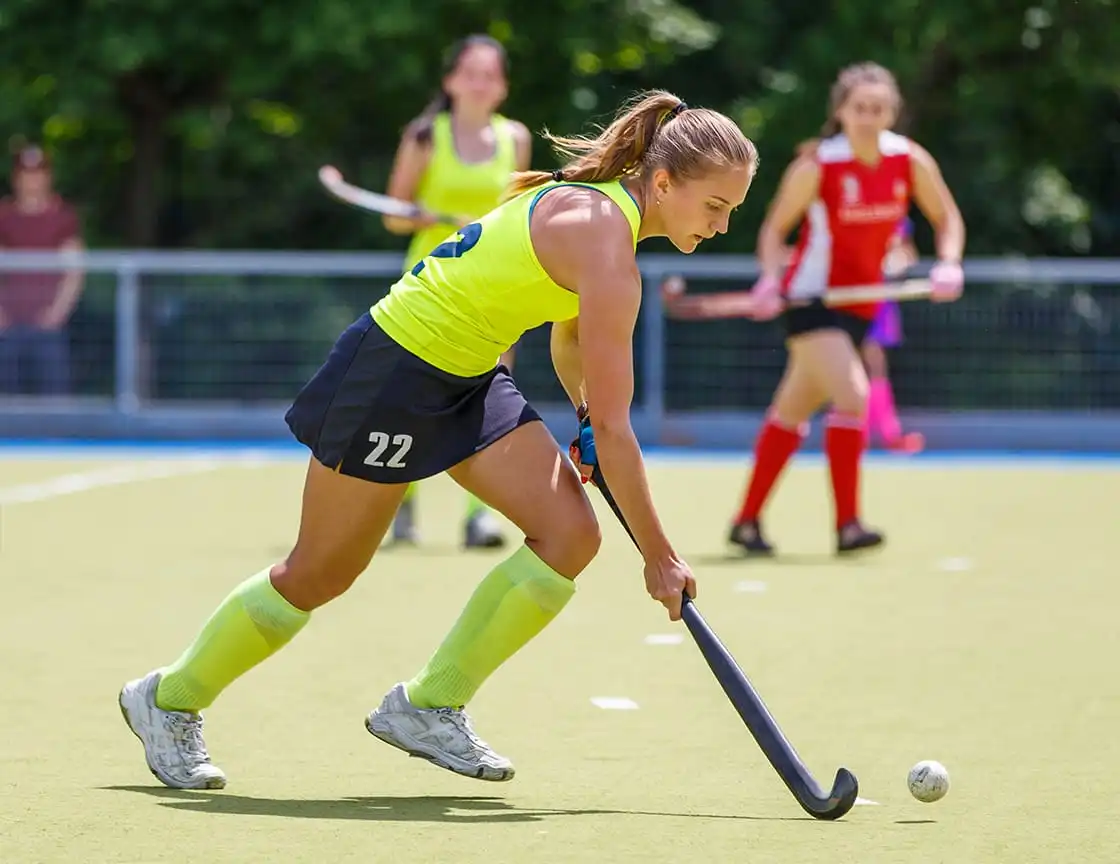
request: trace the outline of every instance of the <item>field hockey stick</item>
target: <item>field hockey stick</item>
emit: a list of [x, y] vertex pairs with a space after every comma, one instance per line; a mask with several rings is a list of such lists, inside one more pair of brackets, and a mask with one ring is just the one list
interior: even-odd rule
[[932, 293], [932, 285], [929, 279], [910, 279], [905, 281], [875, 285], [853, 286], [831, 289], [825, 293], [824, 304], [835, 307], [871, 302], [906, 301], [928, 299]]
[[463, 219], [446, 214], [431, 212], [413, 203], [358, 187], [347, 182], [337, 168], [330, 166], [322, 166], [319, 171], [319, 180], [326, 190], [337, 199], [363, 210], [406, 219], [431, 219], [440, 224], [458, 225]]
[[[664, 306], [668, 317], [683, 320], [701, 320], [743, 317], [749, 317], [753, 307], [748, 291], [711, 294], [679, 295], [665, 299]], [[825, 305], [835, 308], [870, 302], [907, 301], [930, 298], [933, 287], [928, 279], [912, 279], [901, 282], [872, 285], [852, 286], [828, 290], [821, 298]]]
[[[858, 796], [858, 780], [852, 772], [842, 767], [838, 770], [831, 790], [826, 793], [819, 785], [779, 727], [759, 695], [734, 658], [702, 616], [691, 597], [682, 591], [682, 618], [703, 656], [729, 699], [768, 760], [801, 806], [810, 815], [819, 820], [836, 820], [845, 815], [853, 806]], [[597, 464], [593, 469], [592, 480], [627, 533], [637, 546], [636, 540], [607, 486], [600, 469]]]

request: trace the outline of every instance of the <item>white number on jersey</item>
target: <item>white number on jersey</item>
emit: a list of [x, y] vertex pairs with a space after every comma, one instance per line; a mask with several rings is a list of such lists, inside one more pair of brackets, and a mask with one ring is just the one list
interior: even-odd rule
[[[404, 458], [409, 451], [413, 443], [413, 436], [405, 434], [399, 434], [391, 436], [387, 433], [377, 431], [369, 433], [369, 442], [375, 446], [363, 462], [374, 467], [402, 468], [406, 466]], [[382, 456], [391, 444], [397, 448], [387, 462], [382, 461]]]

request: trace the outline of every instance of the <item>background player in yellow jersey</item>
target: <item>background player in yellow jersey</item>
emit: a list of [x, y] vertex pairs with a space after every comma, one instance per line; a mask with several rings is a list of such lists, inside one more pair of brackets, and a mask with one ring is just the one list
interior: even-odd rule
[[[643, 556], [646, 590], [678, 621], [684, 591], [695, 597], [695, 580], [665, 533], [652, 501], [639, 445], [629, 421], [635, 374], [631, 347], [643, 290], [634, 251], [640, 239], [665, 235], [684, 253], [727, 228], [731, 213], [746, 197], [757, 163], [757, 150], [729, 118], [707, 109], [688, 109], [672, 94], [655, 90], [624, 107], [611, 125], [594, 139], [552, 139], [569, 158], [562, 171], [519, 173], [507, 201], [436, 247], [341, 335], [323, 365], [299, 393], [285, 417], [295, 436], [310, 449], [298, 537], [286, 558], [244, 581], [222, 602], [178, 660], [125, 684], [118, 699], [126, 721], [143, 744], [148, 767], [166, 785], [182, 788], [221, 788], [227, 777], [212, 763], [203, 740], [201, 712], [232, 682], [285, 645], [308, 623], [312, 611], [345, 592], [368, 565], [393, 518], [408, 483], [442, 472], [501, 512], [525, 533], [525, 542], [481, 581], [450, 631], [416, 676], [393, 686], [365, 723], [375, 737], [446, 769], [483, 780], [509, 780], [515, 768], [476, 734], [464, 707], [490, 675], [556, 617], [575, 593], [574, 580], [596, 556], [601, 538], [596, 516], [575, 468], [497, 360], [528, 329], [552, 321], [553, 365], [580, 418], [587, 414], [597, 462]], [[363, 648], [376, 658], [376, 637]]]
[[[398, 150], [386, 192], [397, 199], [416, 202], [428, 211], [462, 216], [462, 222], [452, 225], [388, 217], [383, 221], [390, 232], [413, 235], [405, 258], [408, 270], [456, 229], [496, 207], [514, 171], [529, 168], [532, 135], [524, 125], [496, 113], [508, 94], [508, 59], [501, 43], [485, 35], [471, 35], [451, 46], [444, 58], [444, 74], [438, 95], [406, 129]], [[499, 547], [505, 543], [497, 521], [477, 497], [468, 493], [464, 543], [467, 548]], [[419, 540], [415, 510], [416, 485], [410, 486], [393, 524], [393, 540], [414, 543]], [[507, 368], [513, 369], [513, 347], [501, 357]]]

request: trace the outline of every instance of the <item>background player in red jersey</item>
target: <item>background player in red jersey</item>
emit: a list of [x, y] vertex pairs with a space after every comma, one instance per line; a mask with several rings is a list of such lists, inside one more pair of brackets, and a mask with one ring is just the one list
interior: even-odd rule
[[[884, 536], [863, 526], [859, 517], [859, 478], [869, 382], [857, 351], [878, 308], [877, 304], [846, 306], [842, 312], [825, 306], [821, 298], [826, 289], [880, 282], [889, 241], [913, 198], [936, 231], [937, 263], [930, 274], [935, 302], [957, 299], [964, 283], [960, 263], [966, 236], [962, 217], [934, 159], [921, 146], [891, 131], [902, 99], [892, 73], [877, 64], [863, 63], [843, 69], [831, 91], [829, 119], [815, 153], [800, 155], [788, 168], [759, 235], [758, 256], [763, 274], [747, 296], [743, 315], [763, 321], [783, 313], [789, 355], [786, 369], [756, 443], [754, 467], [746, 495], [728, 538], [749, 552], [767, 554], [773, 551], [760, 529], [760, 512], [789, 459], [797, 451], [811, 415], [828, 403], [833, 408], [826, 422], [825, 444], [834, 495], [838, 553], [880, 545]], [[801, 230], [795, 252], [783, 277], [784, 239], [800, 220]]]
[[[886, 448], [893, 451], [914, 454], [924, 449], [924, 436], [917, 432], [903, 433], [895, 404], [892, 386], [890, 382], [886, 349], [899, 347], [903, 341], [901, 314], [898, 301], [881, 302], [859, 348], [869, 380], [865, 433], [865, 448], [870, 446], [873, 433], [877, 433]], [[913, 227], [911, 219], [907, 216], [900, 221], [889, 241], [887, 253], [883, 262], [883, 272], [886, 279], [898, 277], [918, 262], [919, 256], [912, 237]], [[816, 138], [798, 145], [798, 155], [815, 158], [820, 139]], [[786, 251], [791, 258], [795, 249], [789, 246]]]

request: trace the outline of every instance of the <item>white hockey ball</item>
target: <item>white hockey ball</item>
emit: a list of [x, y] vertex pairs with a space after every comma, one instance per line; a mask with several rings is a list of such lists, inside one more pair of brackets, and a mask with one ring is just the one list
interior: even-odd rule
[[947, 793], [950, 784], [947, 770], [941, 763], [931, 760], [923, 760], [914, 765], [909, 771], [908, 784], [911, 794], [918, 800], [925, 803], [931, 803], [939, 800]]

